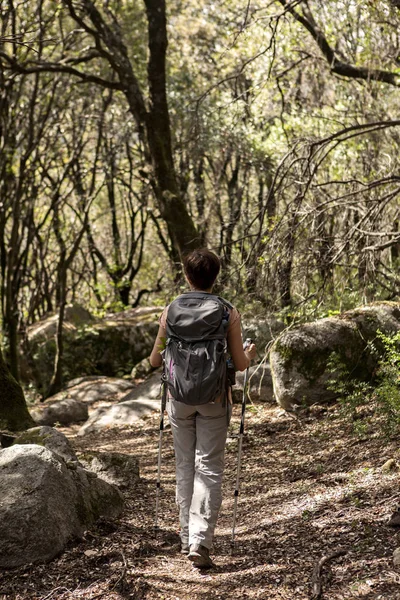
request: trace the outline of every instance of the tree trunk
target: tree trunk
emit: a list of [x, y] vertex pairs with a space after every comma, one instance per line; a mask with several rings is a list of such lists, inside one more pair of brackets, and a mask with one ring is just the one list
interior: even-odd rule
[[174, 247], [182, 254], [199, 246], [201, 242], [200, 237], [185, 204], [180, 192], [173, 159], [170, 121], [167, 97], [166, 70], [167, 33], [165, 0], [145, 0], [148, 23], [149, 45], [148, 78], [151, 100], [149, 113], [147, 113], [145, 121], [148, 142], [158, 188], [156, 192], [160, 213], [168, 225]]
[[280, 296], [280, 305], [282, 309], [290, 307], [292, 303], [291, 286], [292, 260], [288, 259], [283, 261], [279, 266], [278, 271], [278, 285]]
[[50, 397], [60, 391], [62, 387], [62, 372], [64, 348], [63, 329], [66, 301], [66, 289], [67, 269], [64, 263], [61, 267], [60, 278], [60, 301], [58, 319], [56, 337], [56, 356], [55, 358], [53, 375], [48, 389], [46, 393], [46, 397]]
[[0, 352], [0, 429], [15, 431], [19, 431], [27, 429], [34, 426], [35, 424], [28, 411], [23, 392], [21, 387], [11, 374], [4, 361], [1, 349]]
[[4, 320], [5, 330], [8, 337], [9, 351], [7, 356], [10, 366], [10, 371], [13, 377], [18, 381], [20, 380], [19, 371], [19, 355], [18, 348], [19, 344], [18, 339], [18, 318], [17, 313], [14, 308], [14, 311], [8, 311], [12, 313], [7, 315]]
[[93, 26], [89, 28], [77, 13], [72, 0], [64, 0], [70, 11], [71, 16], [93, 36], [97, 45], [103, 45], [107, 48], [108, 60], [112, 69], [116, 73], [132, 114], [136, 120], [139, 136], [144, 145], [147, 162], [151, 163], [154, 173], [154, 190], [157, 204], [161, 215], [167, 225], [175, 251], [180, 255], [199, 246], [201, 242], [198, 232], [181, 195], [174, 165], [167, 95], [166, 72], [167, 29], [165, 0], [144, 0], [148, 24], [148, 36], [149, 56], [147, 68], [149, 92], [149, 109], [147, 109], [144, 96], [124, 42], [122, 32], [116, 21], [110, 26], [104, 18], [93, 0], [82, 0], [80, 8], [90, 19]]

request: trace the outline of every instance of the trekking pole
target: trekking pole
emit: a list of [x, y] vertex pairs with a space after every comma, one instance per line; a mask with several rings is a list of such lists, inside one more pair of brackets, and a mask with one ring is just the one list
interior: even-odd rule
[[158, 466], [156, 488], [156, 499], [155, 518], [154, 529], [157, 530], [159, 529], [158, 522], [159, 500], [161, 485], [161, 470], [162, 448], [162, 438], [164, 427], [164, 414], [166, 405], [167, 395], [167, 386], [166, 382], [165, 373], [163, 373], [162, 378], [162, 387], [163, 385], [162, 393], [160, 414], [159, 431], [158, 459]]
[[[235, 532], [237, 508], [239, 492], [240, 476], [241, 464], [242, 446], [244, 430], [245, 416], [249, 371], [249, 366], [245, 372], [243, 388], [243, 392], [241, 416], [240, 430], [239, 433], [238, 450], [237, 469], [236, 484], [234, 494], [234, 500], [233, 521], [232, 532], [231, 547], [233, 551], [235, 540]], [[252, 344], [252, 339], [246, 339], [244, 346], [244, 350]]]

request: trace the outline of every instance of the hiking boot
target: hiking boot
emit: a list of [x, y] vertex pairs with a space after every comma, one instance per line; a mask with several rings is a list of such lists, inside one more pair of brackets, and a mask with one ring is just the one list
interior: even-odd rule
[[180, 553], [184, 555], [188, 555], [190, 550], [189, 545], [188, 543], [181, 543], [181, 548]]
[[194, 567], [201, 569], [206, 569], [211, 568], [215, 566], [209, 555], [209, 549], [202, 545], [194, 544], [190, 546], [190, 551], [188, 555], [189, 560], [192, 561]]

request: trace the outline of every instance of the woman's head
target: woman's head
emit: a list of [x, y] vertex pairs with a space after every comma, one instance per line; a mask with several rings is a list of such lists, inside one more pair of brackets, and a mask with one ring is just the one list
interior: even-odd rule
[[201, 248], [193, 251], [185, 257], [183, 262], [185, 274], [189, 282], [195, 289], [202, 290], [208, 290], [212, 288], [220, 270], [220, 260], [217, 255], [205, 248]]

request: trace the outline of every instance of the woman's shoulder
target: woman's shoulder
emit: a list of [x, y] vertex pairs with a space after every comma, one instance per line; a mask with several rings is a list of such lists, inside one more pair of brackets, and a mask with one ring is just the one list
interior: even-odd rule
[[168, 310], [170, 305], [167, 305], [163, 310], [159, 318], [159, 324], [165, 329], [166, 329], [167, 319]]
[[235, 322], [240, 321], [241, 317], [240, 312], [235, 308], [237, 307], [232, 306], [232, 307], [230, 310], [230, 317], [229, 322], [230, 320], [230, 325], [233, 325]]

